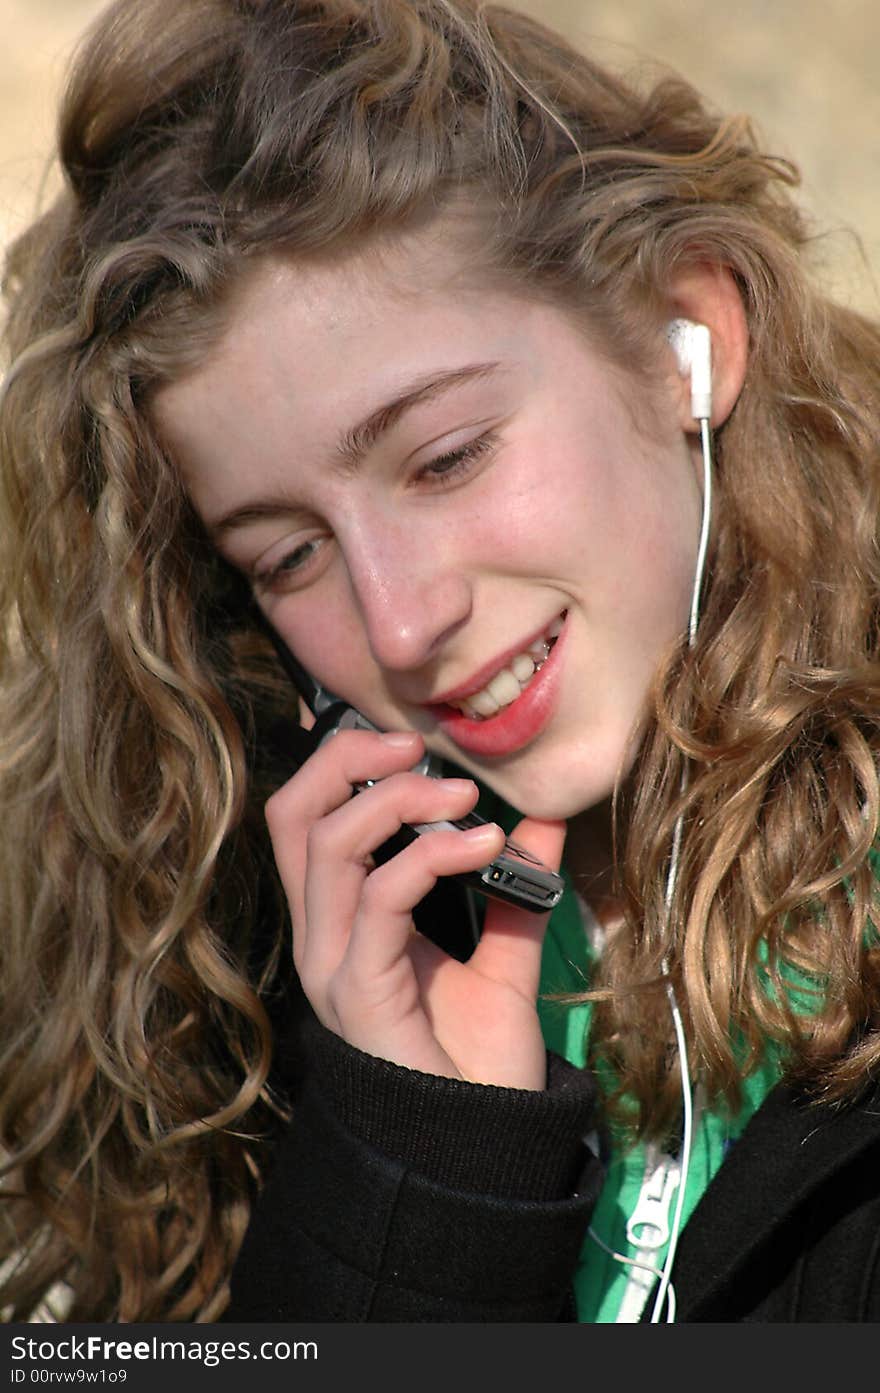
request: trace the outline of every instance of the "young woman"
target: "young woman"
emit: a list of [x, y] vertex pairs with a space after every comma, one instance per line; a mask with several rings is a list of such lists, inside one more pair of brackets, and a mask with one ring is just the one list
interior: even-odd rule
[[[746, 121], [716, 119], [684, 81], [632, 88], [523, 15], [450, 0], [116, 0], [90, 34], [66, 95], [60, 143], [66, 190], [9, 255], [9, 366], [3, 400], [3, 1094], [8, 1314], [88, 1320], [860, 1320], [879, 1316], [878, 947], [871, 917], [878, 810], [878, 329], [810, 285], [790, 166], [760, 151]], [[552, 871], [564, 856], [566, 893], [550, 917], [463, 888], [503, 850], [504, 830]], [[367, 719], [321, 743], [284, 672], [294, 663], [304, 697], [316, 682]], [[402, 824], [448, 824], [389, 852]], [[479, 804], [486, 825], [449, 827]]]

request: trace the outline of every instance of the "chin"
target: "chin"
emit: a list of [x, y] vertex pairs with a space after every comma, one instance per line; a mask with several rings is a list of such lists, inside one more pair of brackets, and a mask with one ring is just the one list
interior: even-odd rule
[[508, 799], [523, 816], [544, 821], [570, 821], [588, 809], [605, 801], [610, 795], [611, 789], [596, 790], [594, 795], [581, 795], [569, 797], [549, 795], [543, 798]]
[[634, 739], [616, 722], [614, 728], [605, 730], [605, 739], [590, 738], [589, 734], [538, 742], [515, 756], [497, 762], [470, 760], [458, 750], [451, 757], [457, 765], [493, 791], [523, 815], [546, 821], [569, 820], [606, 801], [619, 783], [625, 780], [634, 762], [638, 739]]
[[585, 770], [580, 780], [569, 764], [555, 780], [550, 770], [543, 770], [539, 778], [506, 777], [499, 772], [499, 778], [483, 776], [483, 780], [503, 798], [525, 816], [547, 821], [570, 820], [592, 807], [605, 801], [613, 791], [615, 781], [613, 771], [607, 778], [597, 777], [596, 769]]

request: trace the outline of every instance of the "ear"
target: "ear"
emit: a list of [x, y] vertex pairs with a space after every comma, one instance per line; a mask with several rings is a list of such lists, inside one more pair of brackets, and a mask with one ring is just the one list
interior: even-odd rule
[[[712, 425], [716, 427], [727, 419], [741, 391], [746, 371], [748, 356], [748, 329], [743, 302], [732, 274], [726, 267], [707, 262], [693, 264], [675, 276], [670, 287], [670, 318], [681, 317], [707, 326], [711, 335], [712, 359]], [[689, 384], [676, 371], [677, 387], [680, 393], [680, 420], [683, 431], [692, 432], [699, 429], [690, 412]]]

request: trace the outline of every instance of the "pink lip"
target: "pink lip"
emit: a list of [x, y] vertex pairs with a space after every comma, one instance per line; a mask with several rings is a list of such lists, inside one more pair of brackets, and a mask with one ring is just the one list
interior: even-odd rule
[[543, 637], [551, 621], [547, 621], [540, 629], [485, 664], [466, 681], [435, 696], [431, 702], [426, 704], [431, 709], [453, 702], [463, 700], [484, 688], [494, 676], [519, 654], [526, 652], [531, 645]]
[[[551, 719], [558, 700], [562, 652], [567, 634], [567, 623], [554, 644], [546, 661], [519, 697], [492, 717], [481, 720], [470, 718], [456, 708], [444, 702], [431, 703], [429, 709], [443, 732], [462, 750], [475, 755], [500, 757], [512, 754], [525, 747], [541, 733]], [[479, 689], [479, 685], [469, 684], [446, 695], [458, 700]], [[499, 669], [497, 658], [484, 672], [483, 684]], [[526, 649], [518, 646], [507, 655], [511, 658]], [[546, 626], [535, 636], [540, 637]]]

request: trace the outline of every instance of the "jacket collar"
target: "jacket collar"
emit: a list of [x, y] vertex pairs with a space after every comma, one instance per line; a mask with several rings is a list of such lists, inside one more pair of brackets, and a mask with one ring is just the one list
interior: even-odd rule
[[880, 1088], [876, 1084], [854, 1104], [830, 1106], [809, 1101], [798, 1091], [782, 1083], [772, 1090], [734, 1145], [682, 1231], [673, 1274], [677, 1306], [677, 1321], [713, 1320], [712, 1310], [721, 1309], [723, 1294], [744, 1266], [812, 1193], [865, 1148], [880, 1141]]

